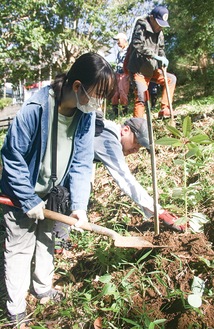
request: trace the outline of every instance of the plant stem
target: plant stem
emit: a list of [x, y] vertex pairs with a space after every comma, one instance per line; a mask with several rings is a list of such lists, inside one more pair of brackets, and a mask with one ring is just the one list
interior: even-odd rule
[[[184, 199], [185, 203], [185, 216], [187, 220], [187, 206], [188, 202], [187, 197], [188, 192], [187, 191], [187, 164], [185, 156], [184, 157], [184, 181], [185, 197]], [[187, 222], [185, 222], [185, 230], [187, 233]]]

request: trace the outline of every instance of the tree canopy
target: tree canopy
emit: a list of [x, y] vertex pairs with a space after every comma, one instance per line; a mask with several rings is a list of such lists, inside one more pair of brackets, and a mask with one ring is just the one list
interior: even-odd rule
[[[0, 73], [1, 79], [7, 79], [12, 82], [25, 79], [35, 81], [39, 79], [48, 79], [57, 73], [68, 69], [77, 57], [87, 51], [99, 51], [106, 55], [112, 46], [112, 36], [118, 31], [127, 33], [129, 37], [135, 17], [147, 14], [158, 1], [110, 0], [72, 0], [60, 0], [56, 1], [50, 0], [14, 0], [8, 1], [2, 0], [0, 4]], [[169, 9], [169, 18], [170, 28], [164, 30], [167, 52], [171, 65], [179, 64], [195, 66], [203, 68], [213, 63], [213, 44], [214, 26], [213, 22], [214, 10], [208, 0], [203, 1], [195, 0], [188, 2], [184, 0], [166, 0], [165, 3]]]
[[72, 1], [64, 0], [57, 1], [49, 0], [13, 0], [9, 2], [4, 0], [0, 4], [0, 16], [1, 14], [0, 27], [1, 38], [0, 45], [0, 64], [1, 76], [11, 77], [12, 76], [14, 80], [21, 76], [26, 79], [30, 78], [37, 77], [40, 71], [47, 79], [50, 68], [54, 71], [67, 69], [77, 56], [86, 51], [96, 51], [104, 46], [111, 37], [111, 31], [108, 27], [108, 20], [104, 17], [107, 10], [107, 2], [102, 0], [93, 1], [77, 0]]

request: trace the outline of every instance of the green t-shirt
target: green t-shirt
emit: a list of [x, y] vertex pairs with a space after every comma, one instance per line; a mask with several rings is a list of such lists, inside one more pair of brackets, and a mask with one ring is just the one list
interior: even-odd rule
[[[77, 110], [72, 117], [68, 117], [58, 113], [58, 124], [57, 147], [57, 176], [56, 185], [60, 183], [65, 173], [71, 156], [73, 152], [73, 140], [77, 126], [79, 116]], [[51, 178], [52, 156], [51, 158], [52, 148], [52, 133], [54, 110], [54, 97], [53, 90], [50, 89], [49, 96], [49, 128], [48, 135], [47, 146], [43, 160], [40, 165], [39, 177], [35, 188], [35, 192], [41, 197], [43, 197], [49, 192], [53, 185]]]

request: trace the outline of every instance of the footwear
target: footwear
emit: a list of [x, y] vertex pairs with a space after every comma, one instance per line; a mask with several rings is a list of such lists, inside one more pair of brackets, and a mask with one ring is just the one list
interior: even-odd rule
[[21, 329], [28, 328], [28, 323], [30, 322], [29, 319], [25, 318], [27, 317], [27, 313], [25, 312], [20, 313], [15, 315], [8, 315], [8, 316], [10, 320], [13, 324], [14, 325], [13, 328], [15, 329], [17, 328]]
[[54, 254], [58, 254], [58, 255], [63, 253], [63, 248], [60, 248], [59, 246], [59, 248], [56, 246], [55, 245]]
[[162, 214], [159, 214], [159, 220], [166, 226], [170, 228], [175, 231], [180, 232], [182, 232], [181, 233], [185, 231], [185, 225], [176, 225], [175, 221], [179, 219], [173, 214], [172, 214], [165, 210]]
[[156, 97], [152, 95], [151, 96], [151, 109], [154, 110], [155, 110], [157, 101], [157, 97]]
[[[165, 108], [161, 110], [158, 112], [158, 118], [161, 119], [166, 119], [171, 117], [169, 108]], [[173, 116], [175, 117], [179, 115], [179, 112], [173, 111]]]
[[53, 302], [58, 302], [62, 300], [64, 296], [64, 294], [62, 292], [55, 289], [52, 289], [47, 292], [42, 294], [36, 294], [36, 298], [40, 300], [40, 304], [45, 304], [51, 300], [55, 301]]
[[119, 106], [116, 105], [112, 106], [112, 109], [115, 115], [117, 116], [118, 114], [118, 107]]
[[123, 115], [127, 115], [128, 113], [128, 107], [124, 105], [122, 107], [122, 113]]
[[70, 241], [71, 240], [62, 240], [60, 241], [56, 241], [54, 253], [57, 254], [62, 254], [64, 249], [69, 251], [76, 247], [77, 246]]

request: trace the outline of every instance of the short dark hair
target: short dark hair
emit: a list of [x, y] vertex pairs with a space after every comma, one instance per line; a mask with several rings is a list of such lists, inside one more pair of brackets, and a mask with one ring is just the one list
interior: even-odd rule
[[104, 98], [111, 99], [115, 91], [117, 84], [115, 74], [111, 66], [103, 57], [96, 53], [89, 52], [82, 55], [77, 59], [71, 67], [67, 74], [63, 74], [56, 77], [54, 82], [52, 86], [57, 95], [64, 85], [73, 87], [72, 86], [75, 80], [80, 80], [86, 90], [92, 90], [96, 89], [96, 93], [100, 98]]

